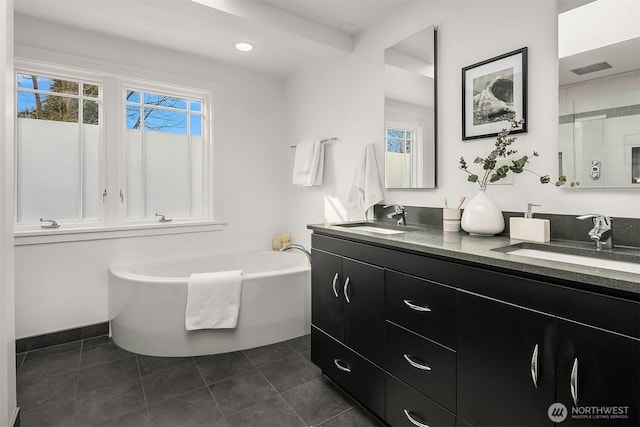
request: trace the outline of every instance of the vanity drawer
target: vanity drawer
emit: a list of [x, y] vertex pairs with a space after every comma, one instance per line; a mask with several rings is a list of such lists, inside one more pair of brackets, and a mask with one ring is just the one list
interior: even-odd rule
[[386, 375], [386, 422], [393, 427], [399, 427], [403, 426], [412, 427], [423, 425], [434, 427], [446, 426], [455, 427], [456, 423], [455, 415], [399, 380], [388, 374]]
[[389, 270], [386, 273], [386, 318], [425, 337], [429, 338], [455, 350], [456, 340], [456, 297], [455, 290], [426, 280]]
[[386, 328], [386, 353], [385, 366], [387, 371], [453, 412], [456, 410], [456, 353], [450, 350], [387, 321]]
[[384, 419], [385, 409], [385, 381], [384, 372], [376, 366], [312, 325], [311, 334], [311, 360], [322, 370], [324, 374], [351, 394], [373, 413]]

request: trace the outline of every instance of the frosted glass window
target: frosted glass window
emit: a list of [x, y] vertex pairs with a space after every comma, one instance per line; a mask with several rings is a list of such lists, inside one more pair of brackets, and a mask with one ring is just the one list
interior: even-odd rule
[[93, 82], [23, 73], [17, 73], [17, 115], [16, 178], [17, 186], [16, 197], [17, 213], [16, 222], [25, 224], [38, 222], [41, 217], [58, 221], [81, 222], [87, 220], [98, 220], [101, 216], [101, 179], [100, 118], [101, 114], [100, 85]]
[[[163, 83], [135, 83], [123, 77], [69, 69], [19, 59], [15, 76], [16, 135], [15, 148], [15, 231], [30, 233], [37, 230], [47, 233], [51, 229], [41, 229], [40, 219], [57, 220], [62, 235], [66, 229], [74, 232], [124, 226], [134, 228], [157, 224], [156, 212], [174, 220], [171, 224], [207, 222], [211, 220], [213, 206], [209, 109], [210, 95], [205, 91], [177, 87]], [[104, 115], [104, 111], [122, 111], [114, 115]]]
[[132, 219], [152, 218], [158, 213], [171, 217], [203, 216], [204, 160], [205, 151], [203, 137], [203, 100], [142, 90], [137, 88], [128, 88], [123, 92], [126, 109], [127, 183], [127, 216]]

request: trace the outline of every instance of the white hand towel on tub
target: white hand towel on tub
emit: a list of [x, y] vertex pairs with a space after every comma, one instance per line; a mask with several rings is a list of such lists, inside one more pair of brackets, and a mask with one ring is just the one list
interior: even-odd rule
[[357, 166], [352, 186], [348, 196], [348, 201], [355, 207], [365, 213], [370, 207], [383, 200], [383, 192], [378, 169], [373, 144], [367, 144], [364, 148], [359, 164]]
[[322, 185], [323, 177], [324, 155], [324, 146], [319, 139], [315, 140], [305, 140], [296, 145], [292, 180], [294, 185], [303, 186]]
[[192, 274], [188, 281], [188, 291], [185, 318], [185, 330], [234, 328], [237, 326], [239, 314], [242, 282], [242, 271], [238, 270], [229, 271]]

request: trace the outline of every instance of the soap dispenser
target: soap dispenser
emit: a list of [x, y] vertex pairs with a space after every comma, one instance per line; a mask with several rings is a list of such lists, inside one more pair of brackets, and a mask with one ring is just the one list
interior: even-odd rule
[[533, 206], [542, 206], [537, 204], [529, 203], [527, 205], [527, 210], [522, 218], [518, 217], [510, 217], [510, 238], [535, 242], [546, 243], [550, 241], [550, 221], [546, 219], [533, 218], [533, 214], [532, 210]]

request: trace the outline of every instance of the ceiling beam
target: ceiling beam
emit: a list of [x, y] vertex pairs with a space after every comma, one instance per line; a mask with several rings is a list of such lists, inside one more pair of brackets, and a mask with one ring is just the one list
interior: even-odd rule
[[283, 41], [290, 47], [322, 56], [329, 55], [344, 55], [352, 52], [353, 46], [352, 36], [339, 31], [256, 1], [248, 0], [241, 1], [235, 0], [190, 0], [196, 3], [206, 6], [216, 13], [223, 13], [236, 18], [237, 25], [244, 25], [252, 29], [260, 29], [274, 34], [281, 33]]

